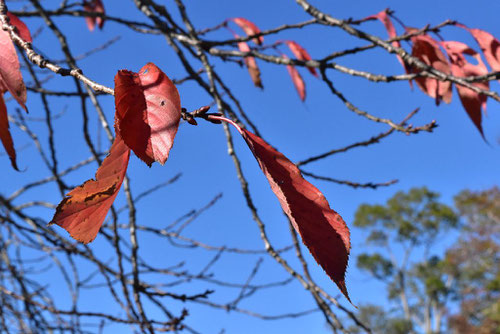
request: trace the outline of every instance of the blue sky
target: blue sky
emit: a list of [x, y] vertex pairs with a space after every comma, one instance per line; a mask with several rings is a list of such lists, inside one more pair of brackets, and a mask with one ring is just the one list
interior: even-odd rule
[[[308, 165], [304, 169], [321, 175], [358, 182], [384, 182], [395, 178], [400, 181], [392, 186], [376, 190], [351, 188], [315, 180], [311, 181], [324, 193], [331, 205], [350, 224], [360, 203], [381, 203], [398, 191], [424, 185], [442, 194], [444, 201], [451, 203], [453, 195], [465, 188], [480, 190], [498, 184], [500, 121], [499, 105], [491, 100], [483, 125], [489, 144], [485, 143], [462, 108], [455, 90], [451, 104], [436, 107], [433, 100], [416, 88], [411, 90], [407, 82], [376, 84], [335, 72], [329, 72], [329, 76], [339, 90], [358, 107], [378, 116], [400, 121], [413, 109], [420, 107], [421, 111], [411, 122], [417, 126], [435, 120], [439, 126], [432, 134], [424, 133], [413, 135], [396, 134], [369, 148], [360, 148]], [[223, 198], [185, 231], [187, 236], [199, 238], [209, 244], [256, 249], [263, 249], [256, 227], [244, 202], [220, 126], [202, 123], [197, 127], [182, 123], [166, 166], [155, 165], [150, 169], [133, 156], [128, 171], [135, 195], [182, 172], [182, 179], [138, 203], [138, 219], [143, 225], [160, 226], [168, 224], [192, 209], [201, 207], [221, 192]], [[339, 100], [330, 94], [326, 86], [303, 69], [298, 69], [306, 82], [307, 98], [304, 104], [300, 101], [284, 67], [258, 62], [262, 73], [264, 91], [254, 88], [245, 68], [215, 60], [216, 68], [237, 97], [266, 140], [294, 161], [376, 135], [388, 128], [367, 121], [347, 110]], [[117, 69], [137, 70], [151, 60], [172, 78], [182, 78], [186, 73], [163, 38], [132, 33], [108, 21], [102, 31], [88, 32], [82, 18], [57, 18], [56, 23], [68, 33], [68, 41], [75, 54], [80, 54], [118, 35], [121, 39], [109, 48], [79, 62], [86, 75], [98, 82], [111, 87]], [[373, 1], [313, 2], [316, 6], [338, 18], [362, 18], [390, 7], [407, 26], [420, 27], [453, 19], [500, 36], [497, 14], [500, 9], [500, 3], [489, 1], [445, 1]], [[186, 2], [187, 11], [199, 29], [213, 26], [230, 17], [246, 17], [264, 30], [286, 23], [295, 23], [309, 18], [294, 2], [282, 0], [266, 1], [193, 0]], [[277, 333], [327, 332], [322, 316], [317, 313], [302, 318], [279, 321], [259, 321], [248, 316], [223, 312], [207, 313], [199, 306], [188, 306], [191, 310], [190, 325], [207, 333], [217, 333], [224, 327], [228, 333]], [[235, 143], [254, 199], [272, 240], [279, 246], [289, 245], [290, 241], [286, 219], [266, 180], [242, 139], [235, 137]], [[78, 102], [63, 98], [49, 98], [54, 113], [65, 112], [55, 121], [57, 149], [62, 169], [90, 156], [80, 133], [81, 119]], [[293, 39], [305, 47], [314, 58], [364, 43], [348, 36], [339, 29], [314, 27], [266, 37], [266, 44], [281, 39]], [[296, 282], [282, 288], [261, 292], [240, 306], [275, 315], [286, 310], [295, 312], [314, 307], [313, 301]], [[7, 157], [1, 156], [2, 179], [1, 194], [10, 194], [28, 180], [35, 180], [50, 175], [39, 159], [31, 159], [37, 153], [33, 145], [18, 151], [18, 164], [25, 172], [12, 172]], [[352, 258], [346, 281], [354, 304], [381, 301], [386, 296], [382, 288], [356, 269], [354, 260], [364, 249], [362, 233], [352, 228]], [[143, 234], [141, 252], [155, 264], [167, 267], [183, 260], [200, 270], [214, 254], [199, 257], [195, 251], [173, 248]], [[338, 64], [382, 74], [401, 74], [403, 70], [396, 58], [378, 49], [362, 55], [337, 59]], [[229, 280], [242, 281], [254, 266], [256, 257], [227, 256], [212, 270]], [[192, 82], [179, 86], [182, 106], [192, 110], [213, 101]], [[34, 41], [35, 47], [52, 59], [62, 59], [57, 42], [48, 29], [44, 29]], [[129, 1], [104, 1], [108, 14], [145, 22]], [[262, 283], [286, 278], [285, 272], [266, 257], [256, 281]], [[56, 203], [61, 199], [53, 185], [27, 193], [22, 199], [42, 199]], [[445, 39], [463, 41], [478, 49], [472, 38], [459, 28], [447, 27], [441, 33]], [[336, 288], [307, 253], [315, 279], [334, 295], [338, 294]], [[96, 165], [90, 165], [67, 178], [68, 183], [76, 185], [94, 176]], [[29, 117], [41, 117], [43, 113], [39, 98], [31, 93], [28, 98]], [[70, 78], [53, 78], [46, 87], [56, 89], [74, 89]], [[379, 21], [363, 24], [363, 29], [384, 38], [388, 35]], [[90, 294], [82, 297], [84, 305], [92, 308], [107, 307], [102, 299]], [[96, 115], [92, 113], [90, 125], [95, 139], [100, 132], [103, 151], [108, 143], [99, 127]], [[112, 97], [100, 97], [108, 120], [113, 118], [114, 104]], [[16, 147], [21, 148], [31, 140], [14, 127], [13, 132]], [[234, 298], [240, 291], [214, 293], [214, 299], [221, 301]], [[97, 252], [107, 252], [105, 242], [99, 238], [89, 246]], [[33, 126], [46, 146], [45, 126], [35, 122]], [[37, 19], [24, 19], [33, 33], [41, 24]], [[49, 221], [53, 213], [50, 209], [37, 209], [36, 213]], [[223, 31], [206, 36], [211, 39], [230, 37], [229, 32]], [[207, 283], [199, 282], [192, 285], [193, 291], [205, 290]], [[55, 274], [46, 280], [52, 284], [62, 278]], [[118, 206], [125, 204], [122, 192], [117, 199]], [[498, 83], [494, 82], [491, 89], [498, 90]], [[10, 101], [8, 111], [16, 107]], [[174, 309], [183, 305], [172, 303]]]

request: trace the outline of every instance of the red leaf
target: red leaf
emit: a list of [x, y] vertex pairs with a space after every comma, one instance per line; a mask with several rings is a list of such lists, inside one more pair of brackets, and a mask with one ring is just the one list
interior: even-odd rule
[[168, 157], [178, 128], [181, 116], [181, 107], [179, 94], [176, 87], [168, 77], [154, 63], [148, 63], [137, 73], [126, 70], [120, 70], [115, 77], [115, 96], [116, 116], [115, 129], [121, 136], [129, 148], [143, 161], [150, 166], [155, 161], [164, 164]]
[[[261, 32], [259, 28], [252, 22], [244, 18], [239, 17], [237, 18], [233, 18], [229, 19], [231, 20], [236, 24], [249, 36], [257, 34]], [[257, 45], [262, 45], [263, 41], [264, 41], [263, 36], [259, 36], [252, 39], [254, 43], [259, 44]]]
[[[295, 41], [287, 40], [288, 41], [284, 41], [297, 59], [303, 61], [308, 61], [312, 59], [307, 51]], [[310, 73], [317, 77], [319, 77], [314, 67], [307, 67]]]
[[[101, 0], [92, 0], [84, 2], [84, 3], [83, 7], [85, 11], [92, 13], [96, 13], [105, 14], [105, 10], [103, 4]], [[101, 30], [104, 24], [104, 19], [101, 17], [85, 17], [85, 20], [89, 30], [94, 31], [96, 23], [98, 26]]]
[[[298, 93], [301, 100], [304, 101], [306, 96], [306, 93], [305, 84], [297, 69], [292, 65], [286, 65], [288, 72], [291, 77], [295, 87]], [[285, 58], [288, 58], [285, 54], [281, 55]]]
[[7, 15], [10, 19], [10, 23], [17, 28], [19, 34], [22, 39], [27, 42], [32, 42], [32, 38], [29, 30], [25, 24], [16, 16], [8, 11]]
[[[441, 42], [451, 61], [451, 68], [453, 75], [458, 77], [479, 76], [487, 74], [488, 70], [482, 60], [479, 54], [464, 43], [453, 41]], [[457, 89], [461, 102], [468, 115], [483, 137], [484, 139], [484, 135], [481, 123], [482, 119], [481, 111], [486, 109], [486, 105], [487, 95], [479, 94], [466, 87], [458, 85], [454, 85]], [[484, 90], [489, 90], [489, 82], [477, 82], [471, 84], [474, 86]], [[478, 63], [477, 65], [472, 64], [467, 61], [464, 54], [474, 57]]]
[[292, 223], [295, 229], [300, 235], [302, 240], [317, 262], [337, 285], [346, 298], [350, 301], [345, 283], [345, 275], [350, 249], [350, 232], [344, 221], [339, 214], [332, 210], [324, 196], [318, 189], [303, 178], [298, 168], [288, 159], [255, 134], [241, 128], [230, 120], [222, 117], [211, 116], [215, 119], [228, 122], [237, 128], [251, 150], [268, 180], [272, 190], [277, 197], [283, 210]]
[[[250, 56], [245, 56], [247, 57], [244, 57], [245, 64], [247, 67], [252, 80], [255, 86], [260, 87], [258, 88], [263, 88], [263, 87], [260, 75], [260, 71], [257, 65], [255, 58]], [[252, 51], [246, 42], [240, 42], [239, 44], [238, 42], [238, 47], [241, 52], [247, 52]], [[236, 34], [234, 34], [236, 38], [240, 37]]]
[[6, 152], [10, 158], [11, 164], [14, 169], [19, 170], [17, 166], [16, 159], [16, 153], [14, 147], [12, 138], [9, 129], [9, 124], [6, 107], [3, 97], [2, 85], [0, 81], [0, 139]]
[[[451, 74], [451, 69], [446, 57], [440, 49], [438, 43], [428, 35], [419, 35], [411, 38], [413, 44], [412, 55], [428, 65], [446, 74]], [[439, 105], [440, 101], [442, 100], [447, 103], [451, 103], [452, 91], [452, 87], [450, 82], [444, 82], [436, 79], [425, 77], [417, 77], [415, 80], [418, 86], [422, 91], [436, 100], [436, 105]], [[412, 73], [417, 73], [422, 72], [418, 69], [412, 68]], [[407, 32], [414, 31], [410, 27]]]
[[[388, 33], [390, 39], [397, 37], [396, 29], [395, 29], [390, 17], [387, 13], [389, 9], [386, 9], [374, 15], [368, 17], [363, 20], [376, 19], [377, 19], [383, 23]], [[399, 61], [403, 66], [407, 74], [411, 72], [410, 67], [409, 65], [404, 62], [402, 58], [398, 55], [397, 54], [397, 58]], [[401, 45], [399, 41], [394, 41], [391, 43], [394, 47], [401, 48]], [[412, 83], [410, 80], [410, 84], [412, 87]]]
[[118, 132], [108, 155], [96, 172], [95, 178], [87, 181], [67, 194], [57, 207], [55, 215], [49, 225], [56, 224], [60, 226], [70, 233], [71, 237], [83, 243], [88, 243], [94, 240], [106, 216], [118, 193], [126, 173], [127, 168], [130, 155], [130, 151], [121, 138]]
[[487, 62], [494, 71], [500, 71], [500, 43], [494, 36], [487, 32], [480, 29], [473, 29], [460, 25], [471, 33], [474, 38], [477, 42], [484, 54]]
[[0, 78], [3, 83], [3, 88], [9, 91], [16, 101], [26, 110], [27, 91], [20, 70], [20, 66], [17, 55], [16, 50], [8, 32], [0, 29]]

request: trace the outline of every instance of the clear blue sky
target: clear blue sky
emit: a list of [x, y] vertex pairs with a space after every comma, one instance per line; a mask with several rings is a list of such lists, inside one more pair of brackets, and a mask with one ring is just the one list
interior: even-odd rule
[[[400, 120], [414, 108], [422, 108], [412, 124], [420, 125], [435, 119], [439, 125], [434, 133], [413, 135], [396, 134], [369, 148], [361, 148], [308, 165], [304, 169], [321, 175], [358, 182], [382, 182], [397, 178], [400, 182], [387, 188], [361, 190], [314, 180], [313, 184], [323, 191], [332, 206], [350, 224], [356, 209], [360, 203], [381, 203], [397, 191], [425, 185], [441, 193], [446, 202], [451, 203], [453, 195], [465, 188], [483, 189], [499, 183], [500, 104], [490, 101], [483, 125], [489, 145], [484, 142], [463, 109], [455, 91], [451, 104], [438, 106], [417, 88], [411, 91], [407, 82], [375, 84], [338, 73], [328, 72], [334, 83], [355, 105], [375, 115]], [[199, 238], [209, 244], [255, 249], [263, 247], [255, 225], [246, 206], [219, 126], [201, 123], [197, 128], [184, 123], [180, 129], [166, 166], [155, 165], [150, 169], [133, 156], [129, 169], [134, 195], [181, 172], [181, 180], [138, 203], [138, 221], [144, 225], [164, 226], [192, 209], [203, 206], [220, 191], [224, 197], [185, 232], [187, 236]], [[284, 67], [259, 62], [265, 90], [254, 89], [246, 70], [233, 64], [216, 61], [216, 68], [229, 85], [265, 138], [293, 161], [368, 138], [388, 128], [373, 124], [347, 110], [339, 100], [330, 94], [326, 86], [303, 69], [299, 70], [306, 82], [307, 100], [301, 103]], [[116, 71], [124, 68], [136, 71], [149, 61], [154, 62], [172, 78], [185, 77], [183, 69], [163, 38], [124, 32], [120, 26], [107, 21], [102, 31], [89, 33], [82, 18], [60, 18], [55, 22], [68, 32], [69, 44], [78, 55], [118, 35], [122, 38], [110, 48], [78, 63], [86, 75], [98, 82], [112, 87]], [[500, 3], [489, 1], [365, 1], [313, 1], [315, 5], [338, 18], [364, 18], [389, 6], [407, 26], [420, 27], [452, 19], [486, 30], [499, 37], [498, 15]], [[230, 17], [247, 17], [263, 30], [287, 23], [295, 23], [310, 18], [292, 1], [279, 0], [267, 1], [194, 0], [186, 2], [187, 11], [199, 29], [215, 25]], [[277, 322], [256, 320], [245, 315], [205, 312], [203, 308], [187, 305], [192, 310], [189, 324], [205, 333], [216, 333], [225, 327], [227, 333], [327, 333], [322, 316], [317, 313], [301, 318]], [[243, 141], [234, 137], [252, 194], [272, 240], [281, 247], [290, 243], [288, 227], [278, 202]], [[90, 156], [80, 133], [81, 119], [78, 102], [63, 98], [50, 98], [55, 113], [66, 111], [55, 123], [57, 148], [62, 169]], [[294, 39], [306, 48], [314, 58], [363, 43], [349, 37], [339, 29], [314, 28], [290, 31], [278, 36], [266, 37], [266, 43], [282, 39]], [[314, 306], [311, 297], [304, 293], [297, 282], [274, 291], [262, 292], [240, 306], [272, 315], [284, 310], [301, 311]], [[2, 194], [9, 194], [29, 180], [36, 180], [51, 174], [32, 157], [36, 149], [32, 146], [18, 152], [18, 166], [27, 170], [22, 173], [13, 172], [6, 157], [0, 156]], [[352, 261], [346, 279], [353, 303], [377, 302], [385, 296], [384, 291], [356, 269], [354, 259], [363, 249], [361, 231], [352, 228]], [[201, 270], [213, 255], [198, 258], [195, 251], [182, 251], [144, 236], [141, 251], [158, 266], [169, 266], [184, 260]], [[403, 69], [395, 57], [374, 49], [366, 55], [337, 59], [342, 65], [383, 74], [401, 74]], [[226, 257], [213, 270], [228, 280], [241, 281], [250, 273], [256, 258]], [[190, 111], [213, 101], [193, 83], [189, 82], [179, 87], [182, 105]], [[105, 1], [104, 5], [110, 15], [145, 21], [136, 11], [131, 1]], [[62, 59], [57, 43], [47, 28], [34, 41], [35, 47], [53, 59]], [[256, 281], [262, 283], [284, 278], [284, 272], [267, 256]], [[472, 39], [459, 28], [447, 27], [441, 33], [445, 39], [463, 41], [478, 49]], [[58, 193], [53, 186], [26, 194], [31, 198], [59, 202]], [[307, 254], [315, 278], [333, 294], [337, 294], [336, 288]], [[92, 165], [74, 174], [67, 181], [76, 185], [94, 176], [96, 166]], [[43, 111], [38, 97], [30, 94], [28, 98], [29, 117], [42, 117]], [[375, 35], [388, 37], [380, 22], [374, 21], [363, 26]], [[48, 85], [55, 89], [73, 87], [70, 78], [54, 78]], [[102, 299], [89, 295], [82, 297], [89, 308], [106, 307]], [[112, 97], [101, 97], [108, 120], [113, 118], [114, 104]], [[31, 141], [14, 127], [14, 139], [17, 149]], [[214, 300], [226, 301], [240, 292], [234, 290], [231, 295], [214, 293]], [[41, 24], [38, 20], [24, 19], [33, 33]], [[92, 114], [91, 126], [93, 134], [97, 136], [98, 119]], [[97, 250], [105, 244], [99, 237], [89, 246]], [[209, 35], [213, 39], [230, 37], [226, 31]], [[49, 221], [53, 212], [47, 209], [37, 213]], [[44, 125], [39, 124], [41, 141], [46, 145]], [[52, 285], [62, 279], [60, 275], [46, 278]], [[207, 285], [200, 283], [193, 285], [193, 291], [203, 290]], [[117, 202], [123, 206], [124, 196], [120, 193]], [[103, 149], [109, 144], [102, 135]], [[496, 81], [491, 88], [499, 90]], [[11, 101], [7, 109], [16, 107]]]

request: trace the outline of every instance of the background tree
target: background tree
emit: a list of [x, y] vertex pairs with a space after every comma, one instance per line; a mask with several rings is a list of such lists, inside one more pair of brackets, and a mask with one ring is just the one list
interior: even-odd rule
[[[408, 193], [398, 192], [383, 205], [361, 205], [356, 214], [355, 225], [367, 231], [366, 242], [374, 251], [357, 256], [357, 266], [366, 271], [386, 286], [388, 298], [393, 302], [392, 307], [374, 304], [361, 307], [360, 317], [377, 333], [438, 333], [442, 332], [465, 333], [484, 333], [493, 334], [498, 332], [498, 293], [498, 261], [500, 256], [498, 222], [499, 189], [495, 187], [487, 190], [475, 192], [468, 190], [460, 192], [455, 198], [456, 211], [439, 201], [439, 195], [424, 188], [413, 188]], [[457, 240], [445, 237], [459, 233]], [[458, 307], [459, 312], [452, 311]]]
[[[326, 3], [317, 8], [307, 1], [218, 2], [194, 1], [55, 1], [0, 1], [0, 6], [1, 37], [0, 44], [0, 135], [7, 154], [1, 158], [0, 221], [0, 329], [6, 332], [161, 332], [165, 331], [254, 333], [256, 327], [271, 332], [352, 331], [345, 326], [344, 316], [362, 332], [371, 332], [302, 245], [274, 197], [247, 147], [226, 125], [213, 126], [200, 119], [198, 128], [183, 122], [166, 166], [148, 168], [132, 156], [123, 187], [95, 241], [90, 246], [75, 242], [60, 228], [46, 226], [52, 219], [57, 205], [69, 191], [95, 175], [114, 139], [113, 122], [115, 111], [113, 79], [120, 69], [136, 71], [151, 60], [169, 75], [179, 90], [183, 107], [190, 111], [206, 105], [267, 140], [289, 156], [307, 178], [319, 186], [334, 208], [348, 218], [359, 202], [388, 195], [382, 187], [393, 185], [399, 177], [420, 184], [434, 175], [436, 184], [448, 180], [452, 190], [459, 179], [474, 182], [496, 175], [498, 163], [481, 163], [490, 152], [482, 137], [489, 138], [498, 113], [492, 113], [488, 122], [481, 122], [485, 99], [494, 107], [500, 99], [495, 91], [497, 54], [484, 47], [482, 65], [468, 62], [481, 49], [468, 30], [445, 18], [451, 17], [499, 36], [495, 20], [484, 20], [484, 13], [494, 13], [469, 4], [459, 15], [455, 1], [428, 26], [426, 21], [407, 22], [421, 30], [406, 29], [399, 21], [417, 17], [429, 18], [436, 1], [422, 1], [409, 7], [398, 7], [397, 16], [371, 1], [341, 8], [337, 3]], [[428, 114], [440, 101], [449, 102], [452, 85], [457, 89], [449, 108], [458, 112]], [[350, 288], [357, 300], [370, 297], [366, 287], [353, 283]], [[441, 39], [466, 41], [475, 51], [439, 43]], [[24, 94], [16, 69], [18, 59], [28, 94]], [[29, 37], [12, 13], [26, 23], [33, 36]], [[461, 162], [461, 169], [455, 168], [457, 159], [466, 153], [469, 161]], [[421, 268], [423, 273], [436, 271], [435, 265]], [[262, 31], [258, 31], [240, 16], [253, 21]], [[430, 136], [421, 135], [436, 130], [438, 122], [442, 127]], [[473, 173], [475, 165], [481, 165], [481, 173]], [[183, 112], [190, 123], [195, 115]], [[409, 188], [406, 180], [397, 187]], [[382, 188], [376, 195], [370, 190]], [[413, 227], [405, 227], [410, 236]]]
[[500, 190], [498, 186], [484, 191], [474, 191], [466, 190], [457, 195], [455, 199], [455, 204], [464, 222], [464, 230], [461, 234], [459, 241], [447, 251], [446, 259], [450, 272], [459, 278], [457, 282], [457, 296], [460, 303], [460, 310], [449, 318], [449, 324], [455, 333], [498, 333], [500, 326], [500, 270], [499, 266], [500, 258]]
[[452, 208], [440, 202], [438, 194], [425, 188], [412, 188], [406, 193], [400, 191], [387, 201], [386, 205], [361, 205], [356, 213], [354, 225], [369, 231], [366, 240], [367, 245], [372, 244], [376, 251], [359, 255], [357, 259], [357, 266], [369, 272], [377, 279], [383, 282], [387, 287], [388, 298], [399, 303], [398, 314], [408, 325], [400, 327], [400, 333], [413, 332], [435, 333], [440, 332], [444, 325], [443, 318], [447, 310], [447, 302], [453, 291], [454, 277], [447, 274], [444, 269], [443, 260], [436, 251], [437, 243], [447, 232], [457, 227], [458, 219]]

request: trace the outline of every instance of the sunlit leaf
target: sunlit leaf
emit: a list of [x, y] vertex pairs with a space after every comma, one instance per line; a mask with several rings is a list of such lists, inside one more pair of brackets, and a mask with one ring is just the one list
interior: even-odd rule
[[[263, 87], [260, 75], [260, 71], [257, 65], [255, 58], [250, 56], [246, 56], [245, 58], [244, 56], [244, 61], [254, 85], [260, 88], [264, 88]], [[251, 50], [247, 43], [245, 42], [238, 42], [238, 47], [241, 52], [248, 52]], [[239, 37], [236, 34], [236, 38]]]
[[88, 180], [80, 186], [70, 191], [57, 207], [56, 212], [52, 220], [49, 224], [56, 224], [60, 226], [70, 233], [71, 237], [83, 243], [89, 243], [95, 239], [104, 220], [119, 191], [125, 176], [128, 164], [130, 153], [129, 149], [117, 132], [115, 139], [108, 155], [104, 160], [96, 172], [95, 179]]
[[115, 95], [116, 117], [115, 129], [121, 136], [129, 148], [143, 161], [150, 166], [155, 161], [164, 164], [168, 157], [177, 132], [181, 116], [180, 98], [177, 89], [170, 79], [153, 63], [148, 63], [137, 73], [126, 70], [120, 70], [115, 77]]
[[[101, 0], [88, 0], [90, 1], [85, 1], [83, 5], [84, 10], [91, 13], [104, 14], [105, 14], [105, 10], [103, 4]], [[94, 31], [96, 24], [101, 30], [104, 24], [104, 19], [101, 17], [85, 17], [85, 19], [87, 26], [90, 31]]]
[[[303, 102], [305, 100], [306, 94], [305, 84], [297, 69], [292, 65], [286, 65], [287, 70], [290, 76], [300, 98]], [[289, 58], [285, 55], [281, 55], [285, 58]]]
[[[452, 74], [458, 77], [479, 76], [487, 74], [488, 70], [482, 60], [479, 54], [464, 43], [453, 41], [447, 41], [442, 43], [450, 59]], [[474, 124], [484, 138], [484, 135], [482, 127], [482, 110], [486, 111], [486, 104], [487, 96], [483, 94], [479, 94], [468, 88], [460, 85], [454, 85], [457, 89], [461, 103]], [[489, 82], [476, 82], [471, 84], [474, 86], [484, 90], [489, 90]], [[477, 61], [477, 65], [469, 63], [464, 55], [472, 56]]]
[[[236, 24], [249, 36], [251, 36], [257, 34], [261, 32], [259, 28], [252, 22], [244, 18], [240, 17], [236, 18], [231, 18], [230, 20], [234, 22]], [[257, 45], [262, 45], [262, 44], [264, 40], [263, 36], [259, 36], [252, 39], [254, 43], [259, 44]]]
[[[308, 52], [300, 45], [296, 42], [294, 41], [288, 40], [283, 42], [286, 44], [297, 59], [303, 61], [308, 61], [312, 59]], [[318, 77], [318, 75], [315, 68], [313, 67], [307, 67], [310, 73], [317, 77]]]
[[298, 168], [289, 159], [272, 147], [261, 138], [239, 126], [230, 120], [222, 117], [217, 117], [217, 119], [228, 122], [237, 128], [255, 157], [265, 175], [283, 210], [290, 220], [295, 229], [300, 235], [302, 240], [317, 262], [337, 285], [344, 295], [349, 299], [345, 281], [345, 275], [350, 249], [350, 233], [346, 224], [340, 215], [331, 209], [324, 195], [314, 186], [304, 179]]
[[[427, 35], [418, 35], [411, 38], [413, 44], [412, 55], [428, 65], [446, 74], [451, 74], [451, 69], [446, 57], [441, 50], [437, 41]], [[447, 81], [446, 82], [427, 77], [417, 77], [415, 80], [419, 88], [426, 94], [435, 99], [437, 106], [440, 102], [442, 100], [447, 103], [451, 103], [452, 93], [452, 87], [451, 82]], [[412, 67], [412, 73], [419, 73], [422, 71]], [[408, 29], [408, 33], [414, 31], [414, 29]]]
[[1, 92], [2, 88], [0, 82], [0, 139], [6, 152], [9, 157], [11, 164], [14, 169], [19, 170], [17, 166], [16, 159], [16, 153], [14, 147], [12, 138], [9, 129], [9, 124], [6, 107], [3, 97], [3, 93]]

